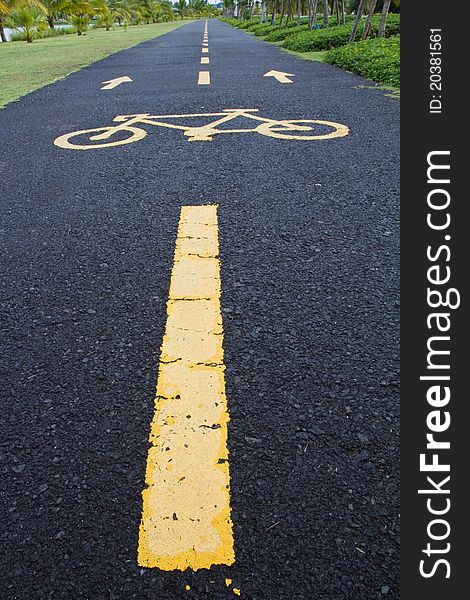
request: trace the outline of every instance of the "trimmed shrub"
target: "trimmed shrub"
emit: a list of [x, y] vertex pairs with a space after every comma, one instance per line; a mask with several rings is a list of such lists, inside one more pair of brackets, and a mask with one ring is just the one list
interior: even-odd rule
[[[348, 44], [352, 28], [352, 24], [348, 23], [344, 25], [339, 25], [318, 30], [308, 31], [304, 31], [285, 39], [283, 46], [287, 49], [300, 52], [321, 51], [339, 47]], [[400, 16], [396, 14], [390, 14], [387, 23], [386, 33], [387, 37], [399, 34], [400, 30]], [[372, 24], [370, 37], [376, 37], [380, 20], [380, 15], [375, 15], [372, 21]], [[357, 38], [361, 37], [365, 24], [365, 19], [363, 19], [358, 29]]]
[[265, 25], [263, 24], [256, 28], [249, 30], [256, 36], [261, 37], [265, 36], [269, 34], [275, 30], [275, 28], [269, 25]]
[[290, 36], [294, 35], [303, 31], [308, 31], [308, 23], [303, 25], [294, 27], [288, 27], [279, 29], [275, 29], [270, 32], [266, 35], [266, 41], [271, 42], [278, 42], [284, 40]]
[[368, 78], [376, 82], [395, 87], [400, 87], [400, 35], [387, 38], [378, 38], [361, 41], [350, 44], [328, 51], [324, 57], [324, 61]]
[[[67, 28], [57, 28], [53, 29], [49, 28], [42, 29], [38, 29], [35, 34], [35, 39], [39, 39], [57, 37], [64, 35], [77, 33], [76, 27], [69, 27]], [[16, 31], [11, 34], [10, 39], [11, 42], [20, 41], [26, 41], [26, 37], [25, 32], [20, 30], [21, 31]]]
[[240, 21], [238, 25], [235, 26], [239, 28], [239, 29], [243, 29], [248, 30], [246, 29], [251, 29], [251, 27], [255, 27], [261, 24], [259, 22], [258, 20], [243, 20], [245, 21]]

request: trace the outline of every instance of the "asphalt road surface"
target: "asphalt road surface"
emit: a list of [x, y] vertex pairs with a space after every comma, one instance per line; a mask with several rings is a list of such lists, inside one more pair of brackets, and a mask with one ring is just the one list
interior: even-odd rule
[[[399, 597], [398, 389], [398, 218], [399, 102], [365, 86], [367, 81], [327, 65], [301, 60], [213, 19], [208, 25], [208, 46], [203, 46], [204, 20], [111, 56], [0, 110], [1, 151], [1, 381], [1, 599], [175, 600], [244, 598], [251, 600], [364, 600]], [[228, 444], [235, 562], [193, 572], [142, 567], [137, 561], [149, 434], [181, 206], [217, 205], [226, 395], [229, 409]], [[215, 113], [234, 108], [258, 109], [261, 117], [292, 123], [267, 127], [267, 133], [289, 134], [294, 120], [323, 120], [347, 126], [348, 136], [312, 140], [275, 137], [254, 131], [213, 134], [193, 141], [183, 130], [148, 124], [134, 125], [148, 135], [131, 143], [86, 149], [58, 147], [54, 140], [77, 130], [110, 127], [116, 115], [174, 115], [173, 124], [182, 122], [180, 115]], [[241, 116], [218, 129], [255, 129], [262, 122]], [[133, 80], [104, 91], [102, 82], [123, 76]], [[263, 75], [272, 70], [290, 74], [291, 84]], [[84, 135], [67, 138], [74, 145], [97, 144]], [[186, 117], [191, 126], [211, 119]], [[116, 132], [113, 140], [126, 140], [130, 133]], [[330, 133], [336, 129], [318, 124], [316, 131]]]

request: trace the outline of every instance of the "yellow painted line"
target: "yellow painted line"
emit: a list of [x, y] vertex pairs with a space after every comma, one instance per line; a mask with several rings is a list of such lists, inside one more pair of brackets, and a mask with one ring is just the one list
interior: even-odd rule
[[144, 567], [156, 567], [166, 571], [209, 568], [217, 564], [232, 565], [235, 559], [230, 507], [227, 426], [229, 419], [225, 390], [222, 317], [220, 307], [220, 262], [218, 256], [218, 225], [216, 205], [182, 206], [179, 224], [167, 308], [167, 323], [161, 348], [154, 416], [151, 426], [146, 474], [146, 488], [143, 492], [143, 511], [139, 534], [138, 563]]
[[209, 57], [201, 57], [201, 64], [209, 64]]
[[198, 81], [198, 85], [210, 85], [210, 72], [208, 71], [200, 71], [199, 74]]
[[208, 53], [209, 51], [210, 50], [206, 47], [203, 47], [202, 49], [202, 53]]

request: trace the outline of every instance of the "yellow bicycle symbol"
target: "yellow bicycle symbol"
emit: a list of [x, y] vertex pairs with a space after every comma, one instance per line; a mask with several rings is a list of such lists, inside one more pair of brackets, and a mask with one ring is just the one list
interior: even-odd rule
[[[257, 109], [225, 109], [223, 112], [179, 115], [165, 115], [155, 116], [148, 113], [116, 116], [113, 121], [121, 124], [117, 125], [77, 131], [60, 136], [53, 142], [57, 146], [63, 148], [84, 150], [117, 146], [132, 143], [144, 138], [147, 134], [146, 130], [133, 126], [137, 124], [143, 124], [174, 129], [182, 130], [189, 141], [211, 141], [215, 135], [224, 134], [257, 132], [262, 135], [274, 138], [296, 140], [322, 140], [347, 136], [350, 130], [344, 125], [338, 123], [320, 120], [280, 120], [265, 118], [256, 115]], [[219, 126], [239, 117], [242, 117], [260, 122], [257, 126], [251, 129], [218, 129]], [[173, 123], [165, 120], [194, 119], [192, 118], [220, 117], [202, 126], [194, 126]]]

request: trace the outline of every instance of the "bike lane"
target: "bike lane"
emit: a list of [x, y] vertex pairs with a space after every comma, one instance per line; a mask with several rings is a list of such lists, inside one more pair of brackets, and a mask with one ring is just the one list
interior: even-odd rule
[[[208, 52], [202, 53], [203, 21], [105, 59], [4, 109], [0, 117], [6, 140], [3, 153], [4, 288], [7, 340], [4, 357], [12, 403], [2, 444], [7, 461], [9, 514], [3, 542], [8, 552], [7, 597], [102, 598], [230, 598], [235, 587], [245, 598], [362, 598], [386, 585], [397, 586], [397, 307], [389, 298], [397, 293], [398, 103], [379, 92], [356, 88], [365, 81], [330, 67], [295, 59], [226, 25], [210, 21], [208, 28]], [[195, 204], [218, 204], [224, 340], [229, 429], [232, 516], [236, 563], [190, 574], [139, 568], [136, 558], [150, 423], [180, 207]], [[320, 141], [280, 140], [253, 133], [215, 135], [210, 142], [189, 142], [181, 131], [145, 126], [148, 136], [129, 145], [84, 151], [54, 147], [53, 140], [67, 132], [110, 125], [114, 116], [147, 112], [160, 115], [217, 112], [230, 108], [256, 108], [267, 118], [331, 120], [346, 125], [351, 132], [345, 138]], [[111, 91], [100, 91], [102, 81], [126, 75], [134, 81]], [[281, 84], [263, 74], [273, 69], [295, 74], [293, 84]], [[210, 85], [197, 85], [201, 69], [210, 71]]]

